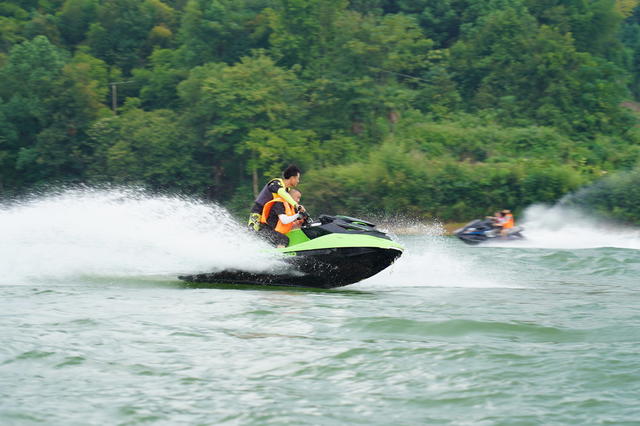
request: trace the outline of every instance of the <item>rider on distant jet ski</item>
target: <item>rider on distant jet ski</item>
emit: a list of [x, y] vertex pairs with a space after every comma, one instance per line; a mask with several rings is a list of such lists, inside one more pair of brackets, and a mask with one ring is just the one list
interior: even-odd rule
[[515, 221], [513, 216], [510, 210], [506, 209], [501, 211], [501, 216], [499, 220], [496, 224], [496, 226], [501, 228], [500, 234], [504, 236], [508, 234], [511, 229], [515, 227]]
[[478, 244], [488, 240], [498, 239], [503, 241], [520, 240], [525, 238], [522, 234], [523, 227], [519, 226], [515, 226], [515, 222], [510, 210], [505, 209], [500, 212], [495, 213], [495, 216], [488, 216], [484, 219], [480, 219], [470, 222], [461, 228], [454, 231], [454, 234], [464, 242], [468, 244]]

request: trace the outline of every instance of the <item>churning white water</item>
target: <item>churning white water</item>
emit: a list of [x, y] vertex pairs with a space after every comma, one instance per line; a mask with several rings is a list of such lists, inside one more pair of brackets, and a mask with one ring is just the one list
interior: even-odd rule
[[179, 197], [150, 195], [141, 190], [128, 188], [106, 189], [84, 189], [67, 190], [0, 207], [0, 283], [18, 284], [22, 282], [38, 280], [67, 280], [79, 277], [140, 277], [148, 276], [174, 278], [179, 274], [220, 270], [227, 268], [240, 268], [246, 270], [266, 270], [278, 263], [267, 253], [269, 246], [247, 233], [223, 208], [216, 205]]
[[535, 205], [527, 208], [521, 221], [525, 229], [524, 234], [527, 240], [517, 243], [517, 246], [543, 248], [574, 249], [607, 247], [633, 249], [640, 250], [640, 229], [612, 223], [594, 217], [585, 212], [558, 204], [553, 206]]

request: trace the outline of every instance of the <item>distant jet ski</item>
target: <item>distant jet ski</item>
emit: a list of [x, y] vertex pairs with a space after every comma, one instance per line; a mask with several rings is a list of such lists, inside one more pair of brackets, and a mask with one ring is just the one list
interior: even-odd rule
[[508, 229], [506, 235], [502, 235], [500, 227], [495, 227], [491, 219], [479, 219], [471, 222], [461, 228], [454, 231], [454, 235], [456, 236], [464, 242], [471, 245], [476, 245], [488, 241], [512, 241], [524, 239], [522, 232], [525, 228], [518, 226]]
[[385, 233], [377, 229], [374, 224], [363, 220], [346, 216], [335, 216], [321, 215], [316, 223], [309, 219], [300, 229], [295, 229], [288, 233], [290, 244], [287, 248], [274, 249], [275, 253], [280, 253], [287, 266], [280, 272], [257, 273], [235, 270], [180, 276], [179, 278], [190, 283], [220, 283], [324, 288], [333, 288], [352, 284], [370, 277], [390, 266], [403, 252], [403, 247], [394, 241]]

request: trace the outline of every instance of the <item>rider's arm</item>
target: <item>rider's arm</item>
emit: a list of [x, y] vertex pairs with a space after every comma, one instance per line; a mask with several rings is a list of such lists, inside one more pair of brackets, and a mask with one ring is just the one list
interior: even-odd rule
[[282, 214], [278, 215], [278, 217], [281, 223], [286, 224], [288, 224], [300, 218], [300, 216], [297, 212], [296, 214], [289, 216], [285, 215], [287, 214]]
[[298, 206], [298, 203], [293, 199], [289, 193], [284, 187], [280, 187], [277, 192], [278, 196], [279, 195], [295, 208]]

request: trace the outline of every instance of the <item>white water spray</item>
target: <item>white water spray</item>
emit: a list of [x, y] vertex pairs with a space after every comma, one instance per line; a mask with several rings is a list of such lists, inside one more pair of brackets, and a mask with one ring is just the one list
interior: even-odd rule
[[[524, 247], [570, 249], [579, 249], [609, 247], [640, 250], [640, 230], [636, 228], [620, 226], [594, 217], [585, 212], [558, 204], [551, 206], [535, 205], [526, 209], [522, 222], [525, 229], [526, 240], [514, 244], [508, 243], [510, 247]], [[508, 245], [504, 242], [503, 247]]]
[[84, 277], [139, 277], [150, 276], [174, 279], [181, 273], [209, 272], [230, 268], [236, 268], [251, 271], [267, 270], [278, 265], [278, 261], [266, 253], [268, 246], [248, 233], [221, 207], [179, 197], [152, 196], [135, 189], [75, 189], [49, 195], [19, 203], [0, 207], [0, 284], [16, 284], [41, 281], [66, 281]]
[[362, 286], [388, 287], [444, 287], [477, 288], [519, 288], [510, 273], [501, 268], [491, 264], [481, 263], [478, 258], [469, 256], [468, 248], [458, 241], [444, 236], [445, 230], [441, 223], [436, 222], [429, 224], [407, 221], [403, 221], [399, 225], [400, 231], [408, 231], [413, 235], [401, 237], [406, 243], [406, 249], [402, 256], [390, 267], [378, 274], [362, 282]]

